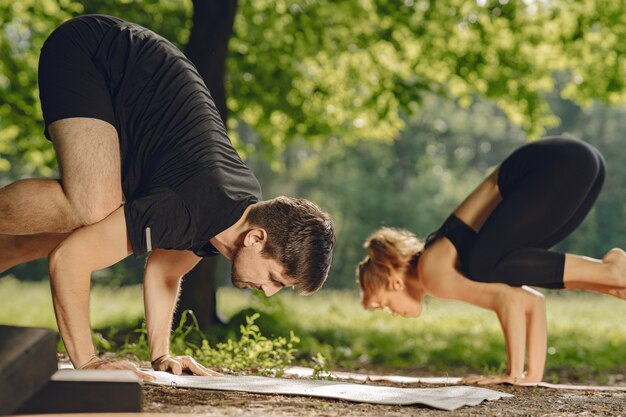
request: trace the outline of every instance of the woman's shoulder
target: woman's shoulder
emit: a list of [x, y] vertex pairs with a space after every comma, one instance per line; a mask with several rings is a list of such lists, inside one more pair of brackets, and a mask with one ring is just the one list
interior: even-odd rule
[[457, 271], [459, 261], [457, 251], [455, 247], [447, 237], [443, 236], [434, 241], [426, 247], [420, 256], [418, 267], [420, 278], [426, 288], [431, 287], [437, 284], [450, 272]]

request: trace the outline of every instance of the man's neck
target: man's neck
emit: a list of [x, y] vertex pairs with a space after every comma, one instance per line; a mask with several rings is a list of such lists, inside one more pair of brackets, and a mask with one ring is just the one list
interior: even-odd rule
[[233, 255], [238, 244], [238, 240], [241, 239], [241, 235], [248, 229], [247, 217], [251, 206], [248, 206], [238, 221], [226, 229], [210, 239], [210, 243], [223, 255], [230, 260], [232, 260]]

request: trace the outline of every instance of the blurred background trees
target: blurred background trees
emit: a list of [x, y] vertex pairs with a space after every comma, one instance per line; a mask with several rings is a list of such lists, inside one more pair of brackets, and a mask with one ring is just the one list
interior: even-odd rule
[[[234, 28], [226, 56], [217, 56], [207, 40], [205, 47], [209, 59], [226, 60], [225, 97], [231, 136], [240, 153], [257, 174], [267, 198], [282, 194], [309, 198], [331, 213], [337, 225], [338, 242], [328, 287], [354, 288], [354, 266], [364, 254], [361, 245], [365, 237], [381, 224], [409, 228], [422, 237], [434, 229], [483, 176], [517, 146], [546, 134], [570, 134], [596, 145], [606, 157], [609, 170], [605, 188], [595, 209], [577, 232], [561, 244], [561, 248], [598, 257], [612, 246], [626, 246], [626, 145], [626, 89], [626, 20], [622, 1], [599, 0], [507, 1], [352, 0], [348, 1], [302, 0], [177, 1], [173, 0], [0, 0], [0, 177], [3, 185], [18, 178], [36, 175], [54, 176], [56, 171], [52, 149], [43, 136], [37, 86], [37, 52], [48, 34], [61, 22], [78, 14], [101, 13], [116, 15], [152, 29], [185, 50], [199, 5], [227, 4], [235, 10]], [[103, 283], [121, 284], [141, 281], [142, 262], [133, 259], [94, 275]], [[22, 279], [44, 279], [47, 271], [41, 261], [16, 268], [11, 272]], [[228, 282], [227, 265], [219, 268], [220, 283]]]

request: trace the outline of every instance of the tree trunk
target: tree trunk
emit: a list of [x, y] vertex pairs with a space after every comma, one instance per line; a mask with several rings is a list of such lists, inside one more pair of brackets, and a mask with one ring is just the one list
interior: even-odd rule
[[190, 35], [189, 41], [185, 50], [186, 56], [193, 62], [209, 89], [224, 123], [226, 123], [227, 117], [225, 82], [227, 52], [228, 54], [228, 44], [233, 32], [233, 27], [237, 6], [237, 0], [194, 0], [193, 24]]
[[[227, 117], [225, 79], [228, 44], [233, 32], [234, 19], [237, 7], [237, 0], [193, 0], [194, 11], [193, 16], [193, 23], [188, 44], [185, 49], [185, 54], [194, 64], [207, 85], [222, 119], [226, 125]], [[222, 323], [217, 315], [216, 302], [216, 276], [218, 257], [204, 258], [183, 280], [182, 291], [174, 323], [174, 328], [178, 325], [182, 311], [189, 309], [193, 311], [197, 318], [201, 329], [206, 329], [213, 325]]]

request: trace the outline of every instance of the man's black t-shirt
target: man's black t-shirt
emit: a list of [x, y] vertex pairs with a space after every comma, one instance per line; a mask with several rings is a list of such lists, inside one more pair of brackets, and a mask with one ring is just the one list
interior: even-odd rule
[[65, 24], [71, 26], [72, 41], [80, 43], [83, 32], [86, 50], [97, 70], [104, 77], [109, 93], [120, 144], [122, 163], [122, 187], [126, 202], [124, 207], [129, 238], [136, 257], [156, 248], [194, 251], [200, 257], [217, 253], [208, 240], [232, 225], [240, 218], [247, 206], [260, 200], [261, 192], [258, 181], [233, 148], [208, 90], [193, 64], [174, 46], [162, 37], [138, 25], [107, 16], [92, 15], [77, 18]]

